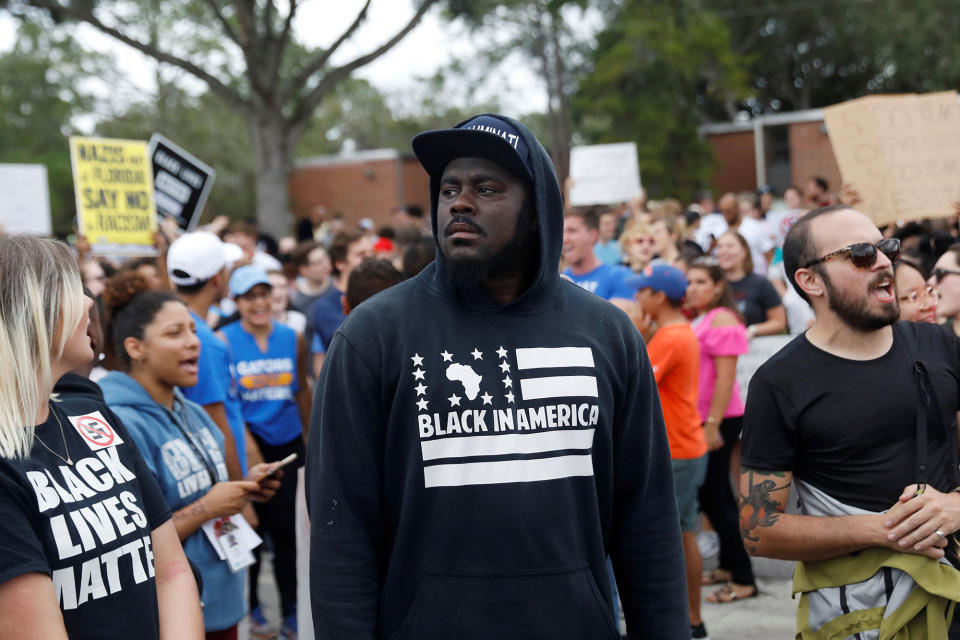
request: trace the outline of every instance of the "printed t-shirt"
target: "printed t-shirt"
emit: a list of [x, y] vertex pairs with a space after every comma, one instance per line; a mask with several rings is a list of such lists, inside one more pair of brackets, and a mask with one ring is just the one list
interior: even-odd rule
[[619, 242], [614, 239], [605, 243], [597, 242], [594, 246], [594, 254], [597, 260], [604, 264], [611, 265], [619, 265], [622, 261], [623, 256]]
[[[703, 422], [708, 418], [717, 376], [714, 357], [744, 355], [748, 350], [748, 342], [745, 327], [741, 324], [718, 327], [710, 326], [716, 314], [728, 310], [718, 307], [695, 319], [690, 325], [700, 344], [698, 408]], [[723, 418], [742, 416], [744, 409], [738, 382], [734, 379], [731, 396]]]
[[276, 446], [288, 443], [302, 433], [302, 425], [295, 395], [299, 389], [297, 373], [297, 333], [285, 325], [273, 322], [266, 352], [262, 352], [254, 337], [243, 328], [239, 321], [225, 327], [221, 330], [229, 342], [238, 379], [242, 412], [249, 429], [269, 444]]
[[625, 267], [602, 264], [592, 271], [576, 276], [569, 267], [563, 273], [571, 279], [578, 286], [607, 300], [615, 298], [633, 300], [634, 292], [624, 284], [624, 280], [631, 275], [630, 270]]
[[797, 337], [760, 367], [751, 380], [743, 426], [742, 466], [767, 471], [792, 471], [798, 480], [802, 480], [843, 503], [876, 512], [890, 509], [906, 486], [916, 481], [916, 409], [919, 394], [913, 374], [914, 362], [923, 362], [933, 387], [937, 409], [928, 411], [928, 484], [943, 492], [954, 488], [949, 471], [956, 446], [956, 412], [960, 407], [960, 342], [937, 325], [901, 321], [893, 326], [894, 340], [891, 349], [879, 358], [865, 361], [848, 360], [823, 351], [809, 342], [804, 334]]
[[749, 273], [742, 279], [735, 281], [730, 281], [729, 284], [739, 311], [743, 315], [748, 326], [767, 321], [767, 311], [783, 304], [782, 300], [773, 285], [765, 278], [754, 273]]
[[237, 383], [230, 356], [229, 346], [215, 334], [199, 316], [190, 311], [196, 326], [196, 334], [201, 343], [201, 348], [198, 364], [198, 381], [196, 385], [180, 389], [185, 397], [193, 402], [202, 406], [223, 402], [226, 415], [236, 446], [237, 454], [243, 475], [247, 472], [246, 440], [244, 430], [244, 422], [239, 399]]
[[[73, 640], [156, 639], [160, 635], [151, 532], [170, 519], [170, 512], [154, 479], [128, 432], [106, 405], [86, 398], [65, 398], [53, 404], [48, 420], [37, 427], [28, 459], [0, 459], [0, 520], [3, 531], [0, 547], [0, 584], [31, 571], [50, 575], [69, 637]], [[42, 446], [41, 441], [59, 454], [69, 448], [71, 466]]]
[[646, 348], [652, 365], [659, 393], [672, 459], [687, 459], [698, 458], [706, 453], [707, 447], [700, 416], [697, 409], [699, 360], [700, 348], [697, 338], [688, 324], [666, 325], [658, 329]]
[[335, 287], [331, 286], [328, 290], [317, 299], [313, 306], [310, 315], [312, 321], [313, 337], [311, 344], [311, 353], [325, 353], [329, 346], [334, 334], [346, 317], [343, 312], [342, 297], [343, 293]]

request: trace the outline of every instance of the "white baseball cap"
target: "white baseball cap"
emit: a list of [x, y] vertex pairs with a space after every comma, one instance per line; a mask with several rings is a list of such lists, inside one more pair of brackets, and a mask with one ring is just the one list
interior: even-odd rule
[[198, 231], [183, 235], [170, 246], [167, 255], [167, 269], [170, 281], [179, 286], [192, 286], [205, 282], [242, 257], [243, 250], [235, 244], [222, 242], [216, 235], [205, 231]]

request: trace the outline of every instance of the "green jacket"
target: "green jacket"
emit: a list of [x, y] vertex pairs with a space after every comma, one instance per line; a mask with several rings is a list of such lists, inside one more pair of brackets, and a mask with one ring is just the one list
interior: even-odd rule
[[793, 594], [801, 594], [797, 620], [797, 640], [843, 640], [857, 633], [879, 630], [878, 640], [946, 640], [955, 602], [960, 599], [960, 572], [948, 564], [917, 555], [872, 546], [858, 553], [820, 562], [798, 562], [794, 574]]

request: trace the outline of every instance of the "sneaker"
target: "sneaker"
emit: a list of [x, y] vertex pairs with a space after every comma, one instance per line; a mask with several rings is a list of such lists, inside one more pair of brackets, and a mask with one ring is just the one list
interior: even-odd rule
[[278, 640], [297, 640], [297, 618], [295, 612], [286, 617], [281, 627], [279, 635], [277, 637]]
[[719, 554], [720, 548], [719, 535], [714, 531], [700, 531], [696, 537], [698, 549], [702, 558], [711, 558]]
[[274, 640], [277, 636], [277, 632], [267, 621], [259, 605], [250, 612], [250, 638], [254, 640]]
[[697, 626], [691, 625], [691, 636], [692, 640], [709, 640], [709, 637], [706, 631], [704, 624], [702, 622]]

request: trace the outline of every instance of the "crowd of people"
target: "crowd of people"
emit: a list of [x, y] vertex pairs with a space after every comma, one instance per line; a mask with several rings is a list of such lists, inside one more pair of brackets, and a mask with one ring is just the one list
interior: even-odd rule
[[[960, 509], [919, 538], [918, 514], [954, 512], [947, 499], [956, 472], [955, 412], [960, 366], [954, 339], [960, 332], [960, 234], [955, 217], [877, 228], [854, 210], [861, 194], [847, 184], [835, 195], [821, 176], [785, 190], [699, 195], [694, 202], [638, 200], [618, 206], [567, 208], [548, 156], [522, 124], [500, 116], [479, 116], [451, 129], [418, 135], [413, 148], [431, 179], [431, 217], [414, 205], [396, 208], [382, 228], [366, 217], [352, 227], [320, 206], [287, 237], [272, 239], [251, 223], [220, 219], [189, 234], [161, 225], [153, 257], [122, 260], [93, 255], [87, 243], [0, 236], [0, 353], [9, 372], [0, 378], [0, 515], [6, 548], [0, 563], [0, 627], [21, 638], [139, 637], [234, 639], [244, 617], [256, 639], [298, 637], [295, 517], [298, 469], [306, 463], [306, 493], [311, 515], [311, 605], [317, 637], [616, 637], [620, 602], [632, 637], [705, 638], [700, 585], [715, 584], [705, 600], [731, 606], [758, 594], [751, 553], [804, 561], [812, 581], [822, 560], [883, 543], [864, 536], [832, 553], [802, 542], [784, 508], [793, 473], [808, 515], [861, 517], [888, 509], [889, 540], [935, 560], [960, 522]], [[907, 471], [886, 478], [897, 491], [864, 499], [878, 479], [869, 448], [831, 458], [831, 443], [798, 410], [825, 411], [781, 359], [806, 347], [796, 366], [836, 391], [847, 379], [830, 377], [827, 355], [848, 359], [852, 380], [860, 361], [885, 355], [834, 344], [844, 328], [881, 346], [895, 320], [931, 324], [930, 329], [896, 329], [889, 344], [923, 343], [918, 398], [934, 394], [944, 417], [917, 451], [920, 478]], [[759, 372], [746, 398], [736, 379], [737, 362], [758, 338], [799, 336]], [[281, 619], [266, 619], [258, 581], [264, 547], [272, 550]], [[841, 268], [870, 276], [867, 301], [842, 297]], [[848, 465], [864, 493], [830, 493], [842, 475], [830, 465]], [[882, 459], [903, 446], [890, 431], [877, 447]], [[702, 557], [715, 538], [719, 566], [704, 574]], [[891, 412], [912, 425], [913, 392]], [[895, 564], [932, 593], [942, 595], [909, 567]], [[826, 220], [843, 244], [825, 238]], [[824, 458], [807, 467], [811, 450]]]

